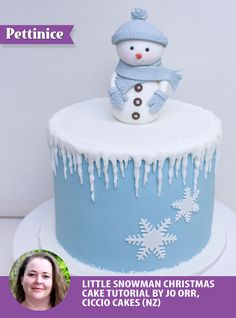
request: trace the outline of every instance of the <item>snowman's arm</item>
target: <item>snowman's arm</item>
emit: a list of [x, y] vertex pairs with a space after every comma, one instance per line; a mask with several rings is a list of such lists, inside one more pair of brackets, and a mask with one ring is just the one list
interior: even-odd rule
[[116, 87], [115, 82], [117, 75], [114, 71], [114, 73], [112, 75], [110, 83], [110, 87], [113, 88], [111, 87]]
[[153, 113], [155, 113], [159, 111], [161, 109], [165, 102], [168, 98], [168, 93], [169, 87], [170, 85], [168, 81], [161, 81], [160, 83], [159, 81], [158, 89], [149, 100], [148, 103], [149, 108], [150, 106], [150, 111]]
[[114, 72], [111, 78], [110, 84], [110, 88], [108, 92], [110, 99], [111, 103], [114, 107], [118, 109], [122, 109], [126, 100], [127, 100], [127, 97], [120, 92], [117, 88], [115, 82], [117, 76], [118, 75]]

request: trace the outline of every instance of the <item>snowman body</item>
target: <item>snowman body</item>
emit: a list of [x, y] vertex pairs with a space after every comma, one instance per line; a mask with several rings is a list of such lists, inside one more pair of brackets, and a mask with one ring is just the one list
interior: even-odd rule
[[[148, 82], [145, 82], [137, 84], [129, 90], [126, 94], [127, 100], [121, 109], [111, 106], [111, 111], [114, 116], [119, 120], [126, 123], [131, 124], [144, 124], [150, 122], [158, 118], [160, 112], [154, 113], [150, 111], [150, 107], [148, 106], [148, 102], [155, 92], [159, 89], [163, 90], [164, 92], [168, 92], [168, 86], [169, 86], [168, 82], [163, 82], [152, 81]], [[118, 74], [114, 73], [111, 80], [111, 87], [115, 87], [115, 80]]]
[[[131, 124], [144, 124], [155, 120], [158, 116], [160, 112], [152, 112], [148, 103], [156, 91], [160, 90], [165, 93], [167, 93], [169, 85], [168, 81], [162, 81], [146, 80], [138, 82], [126, 92], [124, 101], [122, 107], [115, 107], [111, 104], [111, 111], [116, 118], [123, 122]], [[160, 60], [164, 49], [163, 45], [149, 41], [141, 40], [126, 40], [118, 43], [116, 47], [118, 55], [121, 61], [130, 66], [137, 68], [144, 66], [148, 68]], [[116, 79], [118, 75], [114, 73], [111, 80], [110, 88], [116, 89]]]

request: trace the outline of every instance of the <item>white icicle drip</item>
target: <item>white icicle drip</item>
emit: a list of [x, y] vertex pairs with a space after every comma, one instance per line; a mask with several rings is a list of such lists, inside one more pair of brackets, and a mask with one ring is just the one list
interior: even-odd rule
[[199, 156], [197, 155], [194, 160], [194, 194], [197, 191], [198, 187], [198, 179], [200, 167], [201, 161]]
[[54, 153], [55, 163], [56, 167], [58, 167], [58, 148], [59, 147], [55, 146], [53, 148]]
[[127, 169], [129, 161], [129, 158], [127, 157], [126, 156], [123, 160], [124, 164], [124, 168]]
[[57, 147], [50, 146], [52, 147], [51, 150], [51, 165], [55, 176], [57, 175], [56, 170], [56, 166], [58, 165], [57, 156]]
[[219, 154], [219, 149], [216, 149], [215, 152], [215, 168], [214, 172], [215, 174], [218, 166], [220, 153]]
[[69, 169], [71, 176], [73, 173], [73, 159], [71, 153], [67, 151], [67, 156], [69, 164]]
[[76, 158], [78, 173], [81, 185], [82, 183], [83, 185], [83, 178], [82, 163], [82, 155], [80, 154], [76, 154]]
[[115, 189], [117, 187], [118, 175], [117, 162], [116, 160], [112, 160], [111, 163], [112, 163], [113, 177], [113, 181]]
[[212, 169], [212, 163], [213, 159], [212, 161], [213, 156], [213, 152], [211, 148], [210, 154], [209, 167], [209, 173], [211, 173]]
[[73, 162], [74, 172], [78, 171], [77, 170], [76, 154], [75, 156], [75, 154], [72, 154], [72, 158]]
[[88, 166], [89, 178], [90, 184], [91, 198], [93, 202], [95, 198], [94, 191], [94, 183], [95, 179], [94, 174], [94, 161], [91, 159], [89, 159], [88, 162]]
[[138, 159], [134, 160], [134, 170], [135, 186], [135, 191], [136, 197], [138, 197], [139, 183], [140, 177], [140, 173], [141, 159], [140, 158], [136, 158]]
[[144, 170], [145, 168], [144, 172], [143, 185], [145, 186], [147, 184], [148, 178], [151, 168], [151, 164], [149, 162], [145, 161], [145, 165]]
[[192, 164], [194, 164], [195, 156], [194, 154], [191, 154], [191, 158], [190, 159]]
[[53, 158], [53, 154], [51, 154], [51, 165], [53, 172], [55, 176], [57, 175], [56, 170], [55, 163], [55, 159]]
[[210, 151], [208, 148], [205, 155], [205, 163], [204, 176], [206, 180], [209, 171], [210, 161]]
[[183, 184], [186, 185], [187, 170], [188, 156], [186, 155], [184, 155], [182, 159], [182, 172]]
[[179, 170], [182, 158], [177, 158], [175, 162], [175, 174], [177, 178], [178, 176]]
[[96, 157], [95, 159], [95, 163], [98, 175], [99, 178], [101, 175], [101, 170], [100, 157]]
[[103, 169], [105, 184], [105, 188], [108, 189], [109, 185], [109, 181], [108, 170], [108, 166], [109, 162], [107, 158], [106, 160], [104, 157], [103, 162]]
[[63, 168], [64, 174], [64, 178], [67, 179], [67, 161], [66, 152], [64, 148], [61, 148], [61, 153], [63, 161]]
[[157, 164], [157, 160], [155, 160], [152, 165], [153, 174], [154, 173], [156, 172]]
[[123, 160], [119, 160], [119, 164], [122, 178], [124, 178], [124, 161]]
[[175, 160], [174, 158], [169, 158], [169, 164], [168, 179], [169, 185], [171, 185], [172, 181], [174, 168]]
[[160, 197], [162, 188], [163, 178], [162, 169], [164, 161], [160, 160], [158, 162], [158, 187], [157, 196]]
[[205, 160], [205, 153], [202, 153], [200, 165], [200, 169], [202, 172], [204, 164]]

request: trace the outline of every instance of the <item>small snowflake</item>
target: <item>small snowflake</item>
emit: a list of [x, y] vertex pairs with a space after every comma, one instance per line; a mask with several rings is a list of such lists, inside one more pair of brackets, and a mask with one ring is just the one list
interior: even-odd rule
[[193, 211], [194, 212], [198, 212], [199, 210], [199, 206], [196, 201], [197, 201], [199, 193], [199, 190], [197, 190], [192, 196], [191, 194], [191, 190], [189, 187], [185, 188], [183, 198], [184, 199], [176, 201], [170, 205], [173, 207], [179, 210], [176, 214], [175, 218], [175, 222], [179, 221], [183, 217], [188, 224], [191, 220]]
[[147, 219], [141, 219], [139, 223], [140, 230], [142, 235], [139, 234], [131, 236], [130, 234], [126, 240], [129, 244], [137, 245], [140, 246], [139, 250], [137, 254], [137, 260], [144, 260], [144, 258], [148, 256], [151, 252], [155, 255], [160, 259], [164, 259], [166, 255], [165, 247], [166, 245], [174, 243], [177, 239], [176, 235], [171, 235], [173, 234], [166, 233], [168, 228], [171, 223], [170, 217], [169, 219], [164, 219], [160, 224], [155, 227], [149, 223]]

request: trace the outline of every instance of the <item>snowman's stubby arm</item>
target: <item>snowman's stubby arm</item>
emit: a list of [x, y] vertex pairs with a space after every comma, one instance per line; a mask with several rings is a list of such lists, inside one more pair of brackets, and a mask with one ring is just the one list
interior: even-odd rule
[[117, 88], [115, 82], [117, 76], [118, 75], [114, 72], [111, 78], [110, 84], [110, 88], [108, 92], [110, 99], [111, 103], [115, 108], [119, 109], [123, 109], [125, 101], [127, 100], [127, 97], [120, 92]]
[[112, 88], [113, 86], [115, 88], [116, 87], [115, 82], [117, 75], [118, 74], [114, 72], [112, 75], [110, 83], [110, 87]]
[[153, 113], [155, 113], [159, 111], [161, 109], [165, 102], [168, 98], [168, 92], [170, 85], [171, 84], [167, 81], [160, 81], [159, 84], [158, 89], [149, 100], [148, 103], [149, 108], [150, 106], [150, 111]]

